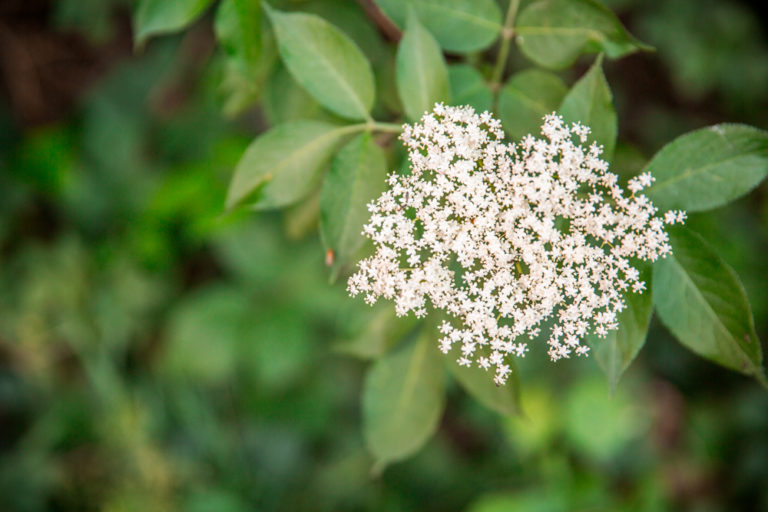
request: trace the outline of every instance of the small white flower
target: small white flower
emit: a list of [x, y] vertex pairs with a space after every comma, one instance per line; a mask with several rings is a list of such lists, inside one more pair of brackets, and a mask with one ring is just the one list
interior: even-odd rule
[[617, 314], [625, 308], [624, 290], [640, 293], [646, 288], [632, 260], [655, 260], [672, 252], [663, 225], [684, 222], [686, 213], [677, 210], [656, 218], [657, 210], [640, 191], [653, 183], [653, 177], [645, 172], [627, 183], [632, 196], [627, 198], [603, 159], [599, 145], [583, 146], [590, 128], [576, 122], [569, 127], [555, 113], [544, 117], [541, 140], [529, 135], [517, 144], [506, 144], [500, 123], [486, 112], [478, 116], [471, 107], [450, 107], [439, 104], [417, 124], [405, 127], [401, 137], [409, 152], [411, 174], [389, 176], [390, 189], [369, 207], [371, 219], [362, 231], [377, 247], [374, 255], [360, 262], [358, 271], [348, 280], [348, 291], [353, 295], [363, 293], [370, 304], [382, 297], [395, 301], [396, 314], [424, 316], [429, 306], [446, 311], [455, 320], [441, 323], [439, 347], [446, 354], [458, 343], [458, 363], [495, 369], [494, 382], [503, 384], [512, 370], [505, 358], [525, 355], [528, 340], [538, 336], [548, 318], [552, 320], [547, 339], [551, 360], [587, 354], [589, 347], [580, 343], [589, 332], [602, 337], [618, 327]]

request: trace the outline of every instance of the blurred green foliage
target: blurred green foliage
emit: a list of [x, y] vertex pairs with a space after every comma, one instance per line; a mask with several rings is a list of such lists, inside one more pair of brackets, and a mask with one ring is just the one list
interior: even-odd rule
[[[537, 350], [520, 363], [523, 416], [505, 419], [451, 385], [436, 436], [416, 456], [375, 477], [360, 428], [363, 365], [342, 352], [369, 357], [371, 345], [354, 345], [358, 337], [376, 335], [382, 353], [403, 332], [390, 333], [381, 313], [347, 297], [342, 285], [329, 285], [324, 251], [314, 229], [318, 207], [281, 213], [224, 213], [224, 201], [232, 171], [264, 117], [272, 124], [323, 110], [282, 71], [266, 74], [239, 55], [216, 52], [189, 74], [189, 47], [208, 30], [149, 41], [140, 55], [111, 60], [102, 77], [81, 93], [70, 114], [44, 126], [22, 127], [3, 97], [0, 108], [0, 511], [76, 510], [202, 512], [352, 510], [509, 512], [562, 510], [715, 511], [768, 510], [768, 396], [753, 383], [688, 354], [654, 321], [645, 350], [612, 396], [593, 358], [553, 365]], [[768, 52], [764, 25], [746, 5], [725, 0], [625, 1], [608, 1], [637, 36], [656, 47], [657, 53], [605, 65], [619, 111], [620, 132], [635, 145], [618, 144], [614, 166], [639, 169], [664, 141], [713, 120], [744, 121], [768, 129]], [[762, 340], [768, 339], [768, 197], [765, 183], [755, 193], [725, 208], [691, 216], [689, 224], [707, 238], [743, 279]], [[300, 5], [345, 28], [374, 65], [378, 93], [387, 109], [399, 109], [391, 72], [395, 59], [357, 3], [308, 1]], [[75, 31], [96, 46], [114, 37], [125, 1], [60, 1], [52, 4], [49, 31]], [[220, 109], [236, 113], [262, 92], [226, 87], [265, 79], [263, 108], [227, 122]], [[631, 67], [656, 70], [670, 86], [641, 92], [632, 81]], [[450, 82], [464, 84], [467, 101], [488, 102], [461, 68], [452, 68]], [[209, 12], [197, 23], [208, 28], [214, 22]], [[524, 68], [519, 55], [511, 56], [515, 72]]]

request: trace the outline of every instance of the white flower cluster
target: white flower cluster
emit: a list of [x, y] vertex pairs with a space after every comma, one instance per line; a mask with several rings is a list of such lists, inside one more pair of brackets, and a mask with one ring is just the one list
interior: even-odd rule
[[374, 242], [376, 254], [359, 262], [359, 270], [349, 279], [348, 290], [353, 296], [363, 292], [371, 305], [380, 297], [394, 300], [397, 314], [425, 315], [429, 303], [459, 321], [442, 323], [440, 346], [444, 353], [460, 343], [459, 364], [495, 369], [495, 383], [504, 384], [511, 370], [505, 359], [512, 354], [522, 357], [528, 349], [525, 340], [538, 337], [544, 320], [552, 318], [548, 341], [551, 360], [586, 354], [590, 347], [579, 343], [591, 331], [602, 337], [617, 326], [617, 314], [625, 308], [623, 291], [643, 292], [644, 285], [630, 259], [655, 260], [671, 252], [663, 224], [684, 222], [685, 212], [667, 212], [663, 219], [655, 216], [657, 210], [640, 191], [654, 181], [647, 172], [631, 180], [628, 186], [633, 195], [625, 196], [616, 175], [608, 171], [599, 146], [582, 147], [590, 128], [576, 123], [568, 127], [558, 115], [545, 116], [541, 140], [529, 135], [517, 144], [506, 144], [500, 123], [487, 112], [477, 115], [471, 107], [450, 107], [439, 104], [415, 126], [405, 126], [401, 138], [409, 150], [410, 175], [390, 174], [389, 189], [368, 206], [372, 217], [362, 233]]

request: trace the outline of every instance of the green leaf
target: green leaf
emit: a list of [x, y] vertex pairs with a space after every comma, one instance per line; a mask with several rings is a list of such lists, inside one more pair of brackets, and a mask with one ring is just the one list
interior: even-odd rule
[[261, 40], [258, 61], [250, 64], [244, 57], [232, 55], [225, 58], [223, 76], [220, 86], [220, 92], [223, 97], [223, 110], [226, 115], [231, 117], [239, 114], [257, 102], [263, 94], [267, 80], [271, 77], [277, 57], [277, 52], [271, 31], [267, 26], [262, 25], [260, 40]]
[[261, 30], [262, 26], [260, 2], [248, 0], [223, 0], [217, 9], [214, 24], [214, 30], [218, 41], [230, 57], [242, 59], [249, 68], [256, 69], [260, 57], [262, 42]]
[[264, 83], [270, 74], [276, 59], [276, 51], [271, 33], [268, 27], [263, 24], [260, 3], [249, 0], [224, 0], [219, 4], [214, 22], [214, 30], [218, 41], [226, 53], [221, 89], [225, 98], [223, 109], [226, 115], [231, 116], [239, 114], [258, 100], [262, 92]]
[[396, 60], [396, 85], [407, 117], [412, 120], [419, 120], [425, 112], [432, 111], [435, 102], [447, 101], [449, 96], [449, 84], [447, 66], [441, 50], [433, 37], [420, 23], [412, 9], [406, 28], [399, 45]]
[[653, 298], [660, 320], [682, 344], [694, 352], [721, 365], [748, 375], [762, 377], [762, 356], [760, 343], [755, 330], [752, 314], [744, 288], [737, 275], [700, 236], [688, 229], [677, 228], [669, 230], [673, 254], [655, 263], [653, 275]]
[[612, 392], [614, 392], [621, 376], [635, 358], [644, 344], [646, 339], [653, 308], [651, 289], [651, 268], [644, 264], [641, 269], [640, 280], [645, 282], [647, 289], [642, 293], [627, 292], [625, 297], [626, 307], [618, 316], [619, 329], [610, 331], [606, 337], [602, 339], [593, 334], [589, 336], [587, 340], [599, 365], [606, 374]]
[[323, 186], [320, 205], [320, 233], [326, 249], [334, 252], [333, 274], [336, 275], [341, 267], [350, 261], [362, 247], [364, 240], [361, 234], [363, 226], [370, 216], [366, 205], [377, 197], [386, 188], [386, 158], [384, 152], [374, 141], [371, 133], [364, 133], [351, 140], [335, 157]]
[[613, 105], [611, 92], [602, 70], [602, 59], [600, 56], [585, 75], [580, 78], [564, 98], [559, 111], [566, 122], [579, 122], [592, 128], [588, 141], [591, 145], [593, 141], [603, 146], [602, 158], [607, 161], [611, 159], [617, 136], [617, 116]]
[[139, 4], [134, 18], [135, 22], [135, 46], [140, 47], [152, 36], [174, 32], [183, 29], [200, 16], [213, 0], [141, 0]]
[[324, 112], [326, 118], [330, 117], [314, 99], [301, 87], [297, 83], [284, 66], [278, 65], [269, 78], [265, 85], [262, 105], [265, 116], [270, 125], [275, 126], [290, 121], [295, 121], [303, 119], [311, 119], [322, 118]]
[[374, 102], [374, 79], [370, 64], [355, 43], [341, 31], [318, 16], [300, 13], [288, 14], [272, 9], [265, 3], [265, 9], [274, 28], [280, 56], [288, 69], [297, 81], [301, 85], [319, 102], [328, 109], [343, 117], [356, 120], [368, 119]]
[[469, 367], [459, 365], [454, 354], [447, 354], [447, 364], [450, 371], [464, 390], [485, 406], [501, 414], [510, 415], [516, 415], [521, 413], [520, 402], [519, 382], [516, 368], [513, 362], [509, 361], [513, 371], [504, 385], [497, 386], [493, 380], [495, 374], [494, 370], [485, 370], [474, 364]]
[[616, 458], [627, 449], [630, 443], [645, 436], [650, 423], [647, 415], [638, 406], [636, 399], [621, 389], [612, 397], [608, 395], [603, 381], [596, 376], [580, 379], [566, 390], [564, 403], [560, 407], [559, 413], [562, 417], [565, 436], [569, 446], [574, 452], [588, 460], [600, 461], [604, 463]]
[[611, 58], [618, 58], [636, 51], [651, 49], [630, 35], [612, 12], [595, 0], [539, 0], [527, 6], [518, 17], [515, 30], [517, 43], [522, 53], [534, 62], [545, 67], [556, 69], [569, 67], [582, 52], [604, 52]]
[[691, 132], [677, 138], [659, 151], [644, 170], [653, 174], [656, 182], [644, 192], [660, 209], [683, 209], [690, 212], [707, 210], [721, 206], [747, 193], [758, 185], [768, 174], [768, 132], [744, 125], [734, 124], [721, 124]]
[[498, 102], [498, 112], [508, 137], [512, 140], [521, 140], [526, 134], [538, 135], [545, 115], [549, 114], [557, 110], [568, 91], [567, 87], [559, 77], [547, 71], [536, 69], [528, 69], [514, 75], [500, 91]]
[[401, 28], [407, 24], [408, 12], [412, 6], [415, 10], [418, 17], [435, 37], [443, 49], [450, 52], [467, 53], [484, 49], [491, 45], [496, 39], [502, 27], [501, 13], [496, 3], [492, 0], [374, 0], [381, 10]]
[[419, 450], [436, 431], [444, 406], [444, 378], [440, 354], [428, 330], [424, 330], [419, 337], [376, 361], [366, 375], [362, 397], [363, 431], [367, 446], [377, 461], [375, 469], [382, 470], [387, 464], [406, 458]]
[[237, 166], [229, 189], [226, 204], [229, 209], [248, 201], [257, 209], [275, 208], [285, 206], [297, 201], [309, 193], [319, 182], [320, 172], [344, 136], [358, 127], [342, 127], [319, 121], [304, 120], [279, 125], [258, 137], [250, 144]]
[[554, 491], [547, 488], [540, 489], [535, 488], [518, 492], [495, 493], [483, 495], [468, 507], [467, 512], [557, 512], [569, 509], [569, 502], [566, 498], [566, 490], [558, 488]]
[[492, 108], [492, 92], [480, 73], [474, 67], [464, 64], [455, 64], [448, 67], [451, 103], [454, 105], [471, 105], [477, 112], [490, 111]]
[[302, 4], [302, 10], [320, 16], [336, 27], [343, 27], [345, 32], [359, 47], [373, 65], [375, 74], [378, 70], [378, 63], [387, 56], [390, 49], [384, 40], [378, 28], [359, 3], [334, 0], [314, 0]]

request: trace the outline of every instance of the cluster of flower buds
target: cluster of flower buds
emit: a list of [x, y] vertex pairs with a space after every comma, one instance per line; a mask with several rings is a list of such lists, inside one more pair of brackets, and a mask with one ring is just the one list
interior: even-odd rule
[[362, 261], [347, 285], [351, 295], [364, 294], [369, 304], [381, 297], [394, 301], [397, 314], [425, 315], [429, 306], [445, 311], [451, 319], [441, 325], [440, 348], [447, 354], [456, 344], [458, 362], [493, 370], [495, 383], [504, 384], [511, 370], [507, 358], [526, 354], [528, 341], [539, 336], [545, 324], [550, 358], [556, 360], [589, 352], [583, 338], [592, 332], [602, 337], [618, 327], [617, 316], [625, 307], [624, 293], [641, 293], [645, 286], [633, 261], [654, 260], [671, 252], [663, 224], [684, 222], [685, 212], [671, 211], [660, 217], [650, 200], [640, 192], [654, 181], [648, 173], [629, 180], [627, 196], [601, 156], [601, 147], [595, 144], [585, 147], [590, 128], [578, 123], [568, 125], [556, 114], [545, 116], [540, 139], [529, 135], [515, 144], [506, 143], [500, 123], [487, 112], [478, 115], [471, 107], [450, 107], [439, 104], [417, 124], [405, 127], [401, 139], [409, 150], [410, 173], [389, 175], [389, 189], [368, 206], [372, 216], [362, 232], [375, 243], [376, 253]]

